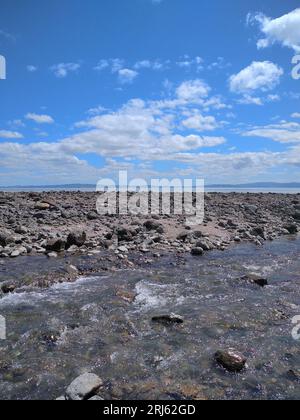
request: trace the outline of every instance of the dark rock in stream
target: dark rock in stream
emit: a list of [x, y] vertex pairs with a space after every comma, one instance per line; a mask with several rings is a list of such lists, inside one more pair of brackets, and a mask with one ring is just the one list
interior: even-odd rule
[[225, 369], [230, 372], [240, 372], [245, 368], [247, 360], [242, 354], [232, 349], [230, 349], [226, 351], [218, 351], [215, 355], [215, 359], [217, 363]]
[[153, 322], [165, 325], [176, 324], [182, 324], [184, 321], [183, 317], [174, 314], [170, 314], [168, 315], [164, 315], [151, 317]]
[[1, 289], [4, 294], [14, 293], [13, 292], [15, 291], [16, 287], [15, 285], [11, 284], [6, 284], [2, 285]]

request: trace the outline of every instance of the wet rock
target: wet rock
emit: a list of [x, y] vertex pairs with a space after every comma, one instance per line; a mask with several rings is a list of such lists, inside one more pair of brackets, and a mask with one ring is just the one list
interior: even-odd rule
[[296, 224], [292, 224], [284, 226], [284, 230], [285, 229], [289, 232], [287, 233], [293, 234], [297, 234], [298, 232], [298, 228]]
[[15, 285], [11, 284], [5, 284], [1, 286], [1, 289], [4, 294], [14, 293], [13, 292], [15, 291], [16, 287]]
[[247, 359], [241, 354], [236, 351], [232, 349], [225, 351], [218, 351], [215, 355], [215, 359], [217, 363], [225, 369], [230, 372], [241, 372], [246, 366]]
[[71, 276], [78, 276], [79, 271], [78, 270], [75, 266], [71, 265], [68, 265], [66, 269], [67, 273]]
[[204, 252], [203, 248], [199, 247], [194, 247], [191, 252], [192, 255], [195, 256], [202, 256]]
[[75, 232], [71, 232], [68, 236], [66, 246], [67, 249], [71, 248], [73, 246], [82, 247], [85, 243], [87, 239], [87, 235], [85, 231], [77, 232], [73, 231]]
[[97, 392], [103, 384], [102, 380], [94, 374], [86, 373], [75, 379], [67, 389], [66, 394], [66, 400], [87, 400], [95, 396]]
[[300, 382], [300, 371], [298, 370], [292, 369], [287, 372], [287, 376], [290, 380]]
[[90, 397], [89, 401], [104, 401], [104, 399], [99, 396], [95, 396], [91, 398]]
[[247, 282], [255, 284], [261, 287], [264, 287], [268, 285], [269, 284], [267, 279], [257, 274], [253, 273], [248, 275], [247, 275], [243, 277], [242, 276], [242, 280], [247, 281]]
[[165, 325], [174, 324], [183, 324], [184, 320], [184, 319], [182, 316], [171, 313], [171, 314], [156, 316], [152, 317], [152, 320], [153, 322]]
[[55, 239], [53, 239], [47, 242], [46, 246], [46, 250], [48, 251], [61, 252], [65, 250], [66, 243], [63, 239], [59, 238]]
[[51, 252], [46, 255], [50, 258], [57, 258], [58, 256], [59, 255], [55, 252]]
[[64, 401], [67, 399], [63, 396], [60, 396], [60, 397], [55, 400], [57, 401]]

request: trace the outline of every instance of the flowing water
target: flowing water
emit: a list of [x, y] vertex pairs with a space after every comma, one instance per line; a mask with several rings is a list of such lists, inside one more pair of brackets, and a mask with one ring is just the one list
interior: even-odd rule
[[[48, 289], [8, 295], [0, 300], [0, 314], [5, 316], [7, 324], [7, 340], [0, 342], [0, 399], [54, 399], [60, 396], [72, 380], [83, 372], [95, 372], [105, 381], [104, 398], [125, 399], [300, 399], [299, 377], [300, 342], [292, 338], [292, 318], [300, 313], [300, 239], [294, 238], [266, 244], [262, 249], [248, 244], [234, 247], [228, 251], [207, 253], [204, 257], [187, 257], [185, 266], [177, 267], [171, 264], [149, 271], [124, 271], [104, 276], [83, 278], [72, 284], [59, 284]], [[218, 349], [234, 348], [248, 357], [248, 369], [237, 375], [227, 373], [214, 363], [214, 354]], [[166, 326], [152, 323], [151, 317], [171, 312], [183, 316], [185, 321], [182, 325]], [[250, 273], [256, 273], [268, 278], [269, 286], [262, 288], [241, 278]]]

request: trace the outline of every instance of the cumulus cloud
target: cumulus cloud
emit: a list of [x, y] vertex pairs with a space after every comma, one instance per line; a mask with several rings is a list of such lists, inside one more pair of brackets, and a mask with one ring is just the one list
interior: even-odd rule
[[283, 69], [273, 63], [269, 61], [263, 62], [254, 62], [249, 66], [245, 68], [238, 73], [231, 76], [229, 80], [230, 86], [230, 90], [235, 93], [247, 93], [259, 90], [263, 91], [267, 91], [273, 89], [279, 84], [281, 76], [284, 74]]
[[192, 129], [202, 132], [205, 131], [210, 131], [214, 130], [219, 127], [215, 117], [213, 116], [203, 116], [200, 112], [196, 111], [189, 117], [182, 122], [182, 123], [185, 128]]
[[21, 133], [14, 131], [0, 130], [0, 138], [7, 139], [22, 139], [23, 137], [23, 135]]
[[282, 16], [278, 18], [273, 19], [262, 14], [250, 14], [247, 19], [249, 23], [258, 23], [261, 31], [264, 35], [264, 38], [262, 38], [258, 41], [257, 46], [260, 49], [269, 47], [275, 43], [279, 43], [284, 46], [290, 48], [294, 49], [296, 52], [300, 52], [300, 8], [298, 8], [289, 13]]
[[201, 100], [207, 97], [211, 89], [210, 88], [204, 81], [197, 79], [196, 80], [192, 80], [184, 82], [178, 87], [176, 92], [179, 99], [180, 99], [192, 102], [196, 102], [200, 99]]
[[120, 69], [118, 72], [118, 78], [120, 83], [125, 84], [129, 84], [133, 82], [138, 76], [138, 72], [137, 71], [125, 68], [124, 69]]
[[291, 117], [296, 119], [300, 118], [300, 113], [296, 112], [292, 114]]
[[62, 63], [52, 66], [50, 69], [54, 74], [57, 78], [65, 78], [71, 73], [78, 71], [80, 68], [80, 64], [76, 63]]
[[42, 114], [28, 113], [25, 117], [26, 119], [31, 120], [37, 123], [38, 124], [50, 124], [54, 123], [54, 119], [51, 116]]

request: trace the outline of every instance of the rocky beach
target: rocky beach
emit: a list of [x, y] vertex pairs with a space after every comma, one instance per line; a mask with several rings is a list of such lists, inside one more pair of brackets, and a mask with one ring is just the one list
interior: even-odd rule
[[297, 234], [300, 226], [300, 195], [286, 194], [209, 193], [205, 195], [205, 218], [202, 225], [192, 227], [185, 224], [185, 216], [136, 216], [132, 215], [101, 216], [96, 213], [97, 193], [61, 192], [0, 193], [0, 314], [6, 317], [8, 337], [0, 345], [0, 396], [4, 399], [209, 399], [298, 399], [300, 346], [291, 336], [291, 320], [299, 313], [299, 275], [298, 258], [300, 246]]
[[[297, 234], [300, 224], [300, 195], [278, 194], [211, 193], [205, 195], [205, 218], [202, 225], [190, 227], [185, 224], [185, 217], [176, 215], [148, 216], [117, 215], [101, 216], [96, 212], [96, 203], [100, 193], [52, 191], [54, 192], [0, 193], [0, 267], [16, 265], [8, 260], [26, 256], [45, 256], [49, 259], [61, 260], [62, 256], [73, 263], [65, 266], [65, 273], [60, 269], [60, 275], [53, 277], [51, 272], [46, 274], [42, 269], [38, 280], [32, 278], [32, 285], [46, 286], [56, 281], [74, 279], [80, 274], [122, 268], [133, 268], [169, 253], [177, 258], [187, 253], [200, 256], [205, 252], [216, 250], [226, 250], [232, 243], [251, 242], [260, 247], [266, 240], [273, 240], [284, 235]], [[92, 258], [94, 267], [83, 267], [79, 274], [76, 264], [76, 257], [80, 260], [83, 256]], [[14, 284], [13, 278], [9, 284], [1, 284], [2, 293], [9, 292], [22, 284]], [[28, 277], [25, 285], [31, 284]], [[51, 267], [56, 264], [52, 262]]]

